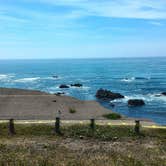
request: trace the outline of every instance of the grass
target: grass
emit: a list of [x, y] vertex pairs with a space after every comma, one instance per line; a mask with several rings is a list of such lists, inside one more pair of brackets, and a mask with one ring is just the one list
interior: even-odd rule
[[153, 129], [141, 128], [141, 135], [137, 136], [134, 132], [132, 126], [116, 126], [96, 125], [94, 133], [88, 125], [80, 125], [62, 126], [61, 128], [63, 135], [61, 136], [55, 135], [53, 132], [54, 126], [43, 124], [30, 125], [26, 124], [22, 125], [18, 124], [15, 125], [16, 135], [12, 136], [8, 135], [8, 131], [7, 124], [0, 124], [0, 165], [7, 166], [29, 166], [33, 165], [38, 166], [51, 166], [55, 165], [62, 166], [86, 166], [84, 165], [93, 166], [145, 166], [143, 165], [152, 166], [160, 166], [165, 165], [166, 159], [166, 129]]
[[76, 109], [72, 108], [69, 108], [69, 112], [73, 114], [76, 113]]
[[121, 115], [117, 113], [108, 113], [110, 114], [105, 114], [102, 116], [108, 119], [114, 120], [121, 119]]

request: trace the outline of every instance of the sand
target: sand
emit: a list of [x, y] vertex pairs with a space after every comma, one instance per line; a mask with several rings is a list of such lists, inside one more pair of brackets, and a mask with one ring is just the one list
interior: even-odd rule
[[[56, 116], [60, 116], [62, 118], [60, 119], [75, 120], [81, 120], [93, 118], [98, 119], [105, 119], [101, 116], [104, 114], [112, 112], [111, 110], [105, 108], [95, 101], [82, 101], [72, 97], [68, 96], [61, 96], [50, 94], [43, 92], [30, 90], [12, 89], [4, 88], [0, 88], [0, 119], [10, 119], [10, 118], [26, 120], [54, 120]], [[68, 108], [72, 108], [76, 110], [76, 112], [74, 113], [70, 113]]]

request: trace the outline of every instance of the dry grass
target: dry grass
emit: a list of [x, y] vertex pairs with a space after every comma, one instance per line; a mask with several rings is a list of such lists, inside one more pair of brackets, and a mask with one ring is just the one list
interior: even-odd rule
[[166, 162], [166, 130], [162, 129], [142, 129], [142, 134], [139, 136], [135, 135], [132, 127], [126, 126], [96, 126], [95, 132], [92, 132], [89, 126], [83, 125], [64, 126], [61, 131], [65, 134], [62, 136], [58, 136], [53, 133], [53, 126], [43, 125], [16, 125], [16, 136], [11, 136], [7, 134], [7, 124], [0, 124], [0, 165], [7, 166], [69, 166], [139, 166], [164, 166]]

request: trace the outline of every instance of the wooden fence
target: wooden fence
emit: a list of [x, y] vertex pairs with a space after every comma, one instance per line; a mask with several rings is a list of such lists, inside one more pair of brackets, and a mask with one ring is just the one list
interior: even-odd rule
[[[54, 129], [54, 132], [59, 135], [62, 134], [61, 129], [61, 119], [58, 117], [56, 117]], [[8, 126], [9, 133], [10, 135], [14, 135], [16, 134], [15, 130], [14, 119], [9, 119]], [[140, 133], [140, 120], [135, 120], [134, 132], [139, 135]], [[95, 130], [96, 122], [95, 124], [96, 120], [92, 118], [93, 119], [90, 119], [89, 127], [91, 128], [92, 132], [96, 131]]]

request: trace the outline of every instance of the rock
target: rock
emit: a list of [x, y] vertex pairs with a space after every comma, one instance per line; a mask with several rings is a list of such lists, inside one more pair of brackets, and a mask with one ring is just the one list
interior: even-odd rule
[[79, 83], [75, 83], [77, 84], [71, 84], [71, 86], [80, 87], [84, 86], [83, 85]]
[[132, 99], [128, 100], [128, 105], [131, 106], [141, 106], [145, 105], [145, 102], [141, 99]]
[[58, 76], [56, 75], [51, 76], [54, 78], [58, 78]]
[[114, 93], [108, 90], [100, 89], [99, 89], [96, 94], [96, 97], [99, 99], [109, 99], [111, 100], [123, 98], [125, 97], [119, 93]]
[[166, 96], [166, 92], [163, 92], [160, 94]]
[[69, 86], [64, 84], [63, 84], [58, 87], [60, 88], [69, 88]]
[[112, 140], [114, 141], [118, 140], [118, 137], [113, 137]]
[[110, 103], [111, 108], [112, 107], [115, 107], [115, 104], [114, 103]]
[[61, 96], [59, 95], [64, 95], [66, 93], [62, 92], [58, 92], [53, 95]]

